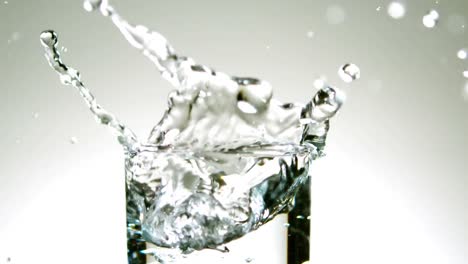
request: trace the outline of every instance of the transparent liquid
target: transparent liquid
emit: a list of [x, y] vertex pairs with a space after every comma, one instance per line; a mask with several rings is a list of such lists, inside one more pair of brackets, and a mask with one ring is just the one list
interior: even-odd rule
[[309, 167], [314, 159], [322, 155], [329, 126], [329, 120], [339, 109], [343, 101], [342, 95], [335, 89], [324, 85], [308, 104], [292, 103], [284, 104], [273, 98], [273, 90], [266, 81], [244, 77], [233, 77], [197, 63], [192, 59], [178, 54], [163, 36], [142, 26], [134, 26], [123, 19], [107, 1], [86, 1], [84, 6], [89, 11], [98, 10], [112, 21], [131, 45], [138, 49], [156, 65], [163, 77], [176, 87], [170, 94], [168, 107], [161, 120], [152, 130], [146, 143], [139, 140], [134, 133], [111, 113], [98, 104], [95, 98], [83, 83], [79, 72], [63, 63], [58, 48], [58, 38], [56, 33], [50, 30], [42, 32], [41, 38], [50, 66], [58, 73], [63, 84], [76, 87], [96, 119], [111, 129], [116, 135], [125, 152], [125, 170], [127, 205], [127, 230], [129, 263], [165, 263], [176, 262], [197, 251], [214, 249], [225, 251], [224, 244], [245, 235], [292, 208], [297, 193], [307, 180]]

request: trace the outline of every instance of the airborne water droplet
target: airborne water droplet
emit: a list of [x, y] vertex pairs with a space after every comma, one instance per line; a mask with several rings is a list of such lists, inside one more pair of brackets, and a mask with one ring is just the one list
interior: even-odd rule
[[439, 13], [435, 10], [431, 10], [423, 17], [422, 21], [424, 26], [428, 28], [434, 28], [438, 22], [439, 18]]
[[287, 223], [282, 224], [285, 226], [283, 227], [289, 228], [291, 226], [289, 225], [291, 224]]
[[75, 144], [78, 143], [78, 139], [75, 137], [71, 137], [69, 141], [71, 144]]
[[308, 31], [306, 34], [307, 38], [309, 38], [309, 39], [314, 37], [315, 33], [312, 31]]
[[377, 10], [378, 12], [381, 10], [381, 6], [379, 6], [376, 8], [376, 12]]
[[43, 31], [40, 35], [40, 38], [41, 42], [44, 46], [51, 47], [57, 43], [57, 35], [54, 31], [50, 30], [45, 30], [47, 31]]
[[457, 52], [457, 57], [460, 59], [465, 60], [468, 56], [468, 52], [464, 49], [462, 49]]
[[399, 19], [403, 18], [406, 12], [405, 7], [402, 3], [398, 2], [391, 2], [388, 7], [387, 11], [389, 15], [390, 16], [395, 19]]
[[347, 64], [345, 64], [339, 68], [338, 73], [339, 76], [344, 82], [349, 83], [360, 78], [360, 70], [355, 64], [349, 63]]

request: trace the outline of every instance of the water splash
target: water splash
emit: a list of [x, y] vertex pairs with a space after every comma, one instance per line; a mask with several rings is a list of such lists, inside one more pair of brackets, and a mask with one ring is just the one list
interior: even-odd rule
[[81, 79], [80, 73], [76, 70], [67, 66], [62, 62], [60, 54], [57, 50], [58, 40], [57, 34], [51, 30], [46, 30], [41, 33], [40, 38], [42, 44], [46, 51], [45, 55], [51, 67], [56, 71], [60, 78], [61, 82], [65, 85], [72, 85], [78, 90], [93, 114], [98, 121], [103, 124], [108, 126], [114, 132], [118, 135], [119, 142], [123, 145], [126, 150], [133, 153], [137, 151], [139, 144], [136, 137], [132, 131], [116, 119], [114, 115], [107, 111], [98, 104], [89, 89], [85, 87]]
[[[291, 209], [295, 195], [308, 177], [308, 170], [313, 160], [323, 155], [330, 120], [341, 107], [344, 97], [339, 90], [324, 84], [308, 104], [294, 103], [282, 103], [273, 97], [273, 89], [268, 82], [256, 78], [231, 76], [197, 63], [192, 59], [178, 54], [163, 36], [140, 25], [135, 26], [125, 21], [107, 1], [103, 0], [85, 1], [84, 8], [89, 11], [98, 11], [104, 16], [109, 18], [128, 42], [156, 65], [163, 77], [176, 87], [169, 95], [169, 104], [159, 123], [152, 129], [147, 142], [140, 142], [131, 130], [118, 120], [115, 116], [98, 105], [95, 98], [84, 85], [78, 71], [64, 64], [57, 49], [57, 34], [49, 29], [41, 34], [41, 42], [45, 49], [50, 66], [57, 72], [63, 84], [72, 86], [77, 89], [97, 120], [111, 129], [117, 136], [127, 155], [125, 160], [127, 197], [127, 231], [130, 263], [145, 263], [147, 254], [162, 262], [180, 258], [184, 254], [209, 248], [218, 249], [225, 243], [249, 233], [281, 213]], [[145, 243], [152, 243], [152, 249], [147, 248]]]

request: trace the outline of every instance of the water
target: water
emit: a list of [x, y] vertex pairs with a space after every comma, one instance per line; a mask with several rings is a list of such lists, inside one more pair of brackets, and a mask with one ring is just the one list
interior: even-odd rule
[[211, 248], [228, 253], [224, 244], [252, 232], [278, 215], [292, 210], [297, 192], [308, 180], [308, 170], [314, 159], [322, 157], [330, 122], [343, 103], [343, 96], [339, 90], [324, 84], [308, 103], [283, 103], [273, 97], [273, 89], [268, 82], [256, 78], [231, 76], [197, 63], [191, 58], [180, 55], [163, 36], [140, 25], [135, 26], [124, 20], [108, 2], [104, 1], [85, 1], [84, 6], [87, 11], [98, 11], [112, 21], [129, 43], [154, 63], [161, 73], [176, 88], [170, 93], [168, 107], [158, 124], [154, 126], [147, 141], [142, 141], [123, 123], [97, 103], [96, 99], [84, 84], [78, 71], [64, 64], [58, 49], [58, 35], [52, 30], [45, 30], [40, 37], [49, 64], [58, 74], [62, 83], [76, 88], [98, 122], [107, 126], [116, 136], [125, 153], [125, 173], [127, 204], [128, 263], [168, 263], [181, 261], [189, 254], [195, 254]]
[[396, 19], [400, 19], [404, 17], [406, 13], [406, 9], [404, 5], [402, 3], [398, 2], [391, 2], [388, 6], [387, 11], [388, 15], [393, 18]]
[[339, 68], [338, 73], [339, 76], [344, 82], [349, 83], [350, 83], [360, 78], [360, 70], [358, 66], [354, 64], [350, 63], [348, 63], [343, 65]]
[[422, 21], [424, 26], [428, 28], [433, 28], [437, 25], [439, 18], [439, 13], [435, 10], [431, 10], [425, 15], [423, 17]]
[[457, 53], [457, 57], [462, 60], [464, 60], [468, 58], [468, 51], [465, 49], [460, 49]]

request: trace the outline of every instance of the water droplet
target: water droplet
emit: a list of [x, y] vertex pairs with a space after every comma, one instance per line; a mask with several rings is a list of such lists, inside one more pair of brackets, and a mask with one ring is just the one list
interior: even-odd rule
[[71, 144], [75, 144], [78, 143], [78, 139], [75, 137], [71, 137], [69, 141]]
[[8, 4], [9, 2], [8, 1], [4, 1], [4, 4]]
[[381, 10], [381, 6], [379, 6], [376, 8], [376, 12], [377, 10], [378, 12]]
[[310, 214], [308, 217], [307, 215], [307, 220], [310, 220], [311, 218]]
[[290, 224], [288, 223], [284, 223], [283, 225], [284, 227], [289, 228], [290, 226]]
[[296, 219], [304, 219], [306, 218], [302, 215], [298, 215], [297, 217], [296, 215]]
[[62, 46], [61, 49], [62, 52], [66, 53], [68, 50], [67, 48]]
[[468, 78], [468, 70], [466, 70], [463, 72], [463, 76], [466, 78]]
[[457, 52], [457, 56], [458, 58], [463, 60], [467, 59], [468, 55], [468, 53], [466, 49], [462, 49]]
[[38, 119], [39, 117], [39, 113], [38, 112], [34, 112], [32, 115], [34, 119]]
[[57, 42], [57, 35], [54, 31], [50, 30], [46, 30], [41, 33], [40, 36], [41, 43], [45, 46], [50, 47], [54, 46]]
[[338, 73], [339, 76], [344, 82], [349, 83], [360, 78], [360, 70], [355, 64], [349, 63], [347, 64], [345, 64], [339, 68]]
[[314, 37], [315, 33], [312, 31], [308, 31], [306, 34], [307, 38], [309, 38], [309, 39]]
[[83, 3], [83, 7], [86, 11], [91, 12], [94, 10], [95, 10], [100, 7], [102, 0], [85, 0]]
[[405, 6], [402, 3], [398, 2], [391, 2], [388, 6], [387, 13], [388, 11], [389, 16], [395, 19], [399, 19], [403, 18], [406, 12]]
[[424, 26], [428, 28], [434, 28], [438, 22], [439, 18], [439, 13], [435, 10], [431, 10], [423, 17], [422, 21]]
[[344, 10], [341, 6], [335, 5], [331, 5], [333, 6], [329, 6], [326, 11], [326, 18], [328, 23], [332, 25], [335, 25], [343, 23], [345, 19], [346, 15], [345, 11]]
[[251, 263], [253, 260], [253, 259], [249, 257], [245, 259], [246, 264], [247, 263]]

